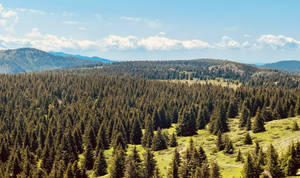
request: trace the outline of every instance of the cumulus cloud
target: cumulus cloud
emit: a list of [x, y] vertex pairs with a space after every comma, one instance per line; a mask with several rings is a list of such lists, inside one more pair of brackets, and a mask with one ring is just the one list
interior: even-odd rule
[[239, 42], [232, 39], [231, 37], [227, 36], [223, 36], [221, 42], [216, 44], [217, 47], [224, 48], [229, 48], [236, 49], [241, 47], [240, 43]]
[[284, 49], [299, 48], [300, 46], [300, 41], [297, 40], [290, 37], [287, 37], [283, 35], [279, 35], [265, 34], [266, 35], [261, 35], [257, 40], [257, 42], [260, 44], [258, 45], [260, 48], [265, 47], [270, 47], [274, 50], [280, 49]]
[[4, 8], [1, 3], [0, 5], [0, 24], [3, 28], [4, 29], [9, 32], [14, 32], [14, 27], [15, 25], [18, 21], [18, 13], [16, 11]]
[[123, 50], [134, 49], [138, 48], [137, 47], [137, 37], [133, 36], [121, 37], [122, 36], [112, 35], [107, 36], [109, 37], [104, 38], [102, 46], [105, 48], [111, 48]]

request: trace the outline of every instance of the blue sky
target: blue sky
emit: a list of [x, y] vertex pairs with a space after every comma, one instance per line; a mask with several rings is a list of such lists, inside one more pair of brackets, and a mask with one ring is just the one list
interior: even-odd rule
[[249, 1], [235, 0], [212, 0], [208, 1], [194, 0], [126, 0], [53, 0], [49, 1], [27, 0], [0, 0], [0, 49], [4, 49], [24, 47], [33, 47], [48, 51], [55, 51], [92, 56], [98, 56], [111, 59], [124, 60], [161, 60], [207, 58], [225, 59], [249, 63], [270, 62], [282, 60], [300, 60], [300, 0], [253, 0]]

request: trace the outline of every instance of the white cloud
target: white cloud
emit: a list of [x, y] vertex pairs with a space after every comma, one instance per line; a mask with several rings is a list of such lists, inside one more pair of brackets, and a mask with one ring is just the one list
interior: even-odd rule
[[18, 21], [18, 13], [16, 11], [4, 8], [1, 3], [0, 5], [0, 25], [8, 32], [14, 32], [14, 27], [15, 25]]
[[236, 49], [241, 47], [240, 43], [239, 42], [232, 39], [232, 38], [228, 36], [224, 36], [223, 35], [222, 40], [221, 42], [216, 44], [217, 47], [224, 48], [229, 48]]
[[112, 35], [107, 36], [109, 37], [104, 38], [103, 43], [103, 47], [108, 48], [113, 48], [123, 50], [133, 49], [137, 48], [137, 37], [133, 36], [121, 37], [122, 36]]
[[42, 37], [42, 34], [40, 33], [38, 28], [33, 28], [31, 32], [26, 34], [25, 36], [27, 37], [34, 38], [38, 38]]
[[257, 39], [258, 45], [260, 48], [265, 47], [271, 47], [273, 50], [282, 49], [299, 48], [300, 46], [300, 41], [294, 39], [290, 37], [282, 36], [284, 35], [279, 35], [265, 34], [266, 35], [262, 35]]
[[151, 51], [156, 50], [169, 50], [180, 49], [181, 45], [181, 41], [167, 38], [166, 37], [158, 36], [150, 36], [150, 37], [142, 39], [138, 42], [138, 45], [145, 48], [146, 49]]

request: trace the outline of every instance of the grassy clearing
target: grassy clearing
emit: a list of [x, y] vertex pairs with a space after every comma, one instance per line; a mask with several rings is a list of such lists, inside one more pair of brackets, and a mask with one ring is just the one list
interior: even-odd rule
[[[244, 145], [243, 140], [247, 132], [242, 130], [238, 127], [239, 121], [238, 117], [233, 119], [229, 119], [230, 132], [227, 133], [230, 138], [233, 142], [235, 147], [236, 153], [231, 155], [220, 152], [216, 152], [216, 148], [215, 144], [216, 136], [210, 134], [208, 130], [200, 130], [197, 135], [190, 137], [178, 137], [178, 148], [181, 153], [184, 153], [189, 144], [189, 140], [192, 138], [197, 149], [200, 145], [204, 148], [209, 160], [216, 160], [219, 165], [221, 169], [222, 176], [226, 178], [240, 177], [243, 164], [235, 161], [236, 156], [239, 149], [240, 149], [243, 155], [253, 150], [255, 146], [254, 145]], [[300, 131], [293, 132], [291, 129], [294, 120], [300, 125], [300, 116], [296, 117], [272, 121], [265, 124], [266, 132], [254, 134], [252, 131], [249, 132], [253, 140], [253, 141], [258, 140], [261, 146], [265, 149], [272, 143], [277, 149], [280, 154], [284, 152], [289, 144], [292, 142], [300, 141]], [[170, 163], [172, 159], [174, 148], [170, 148], [168, 149], [154, 152], [156, 160], [162, 176], [167, 178], [167, 173]], [[113, 149], [109, 149], [104, 152], [109, 166], [113, 155]], [[175, 130], [176, 125], [173, 124], [171, 128], [162, 130], [166, 131], [171, 135]], [[139, 144], [136, 149], [139, 151], [141, 157], [146, 150]], [[129, 154], [134, 146], [130, 144], [127, 153]], [[88, 174], [92, 176], [92, 173]], [[109, 177], [107, 175], [103, 177]]]
[[187, 79], [179, 80], [175, 79], [171, 80], [160, 80], [163, 81], [169, 81], [177, 83], [187, 83], [188, 85], [197, 84], [210, 84], [218, 86], [227, 87], [229, 87], [235, 89], [241, 85], [241, 84], [236, 81], [235, 80], [233, 84], [233, 82], [229, 82], [229, 81], [223, 78], [218, 78], [214, 80], [200, 80], [196, 78], [192, 79], [194, 80], [185, 80]]

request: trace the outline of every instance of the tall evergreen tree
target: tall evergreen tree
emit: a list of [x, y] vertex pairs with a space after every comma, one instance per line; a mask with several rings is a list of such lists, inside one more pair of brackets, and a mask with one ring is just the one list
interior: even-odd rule
[[217, 110], [213, 117], [214, 117], [211, 121], [210, 132], [217, 136], [218, 132], [224, 133], [230, 130], [228, 126], [226, 113], [225, 108], [222, 103]]
[[100, 150], [95, 160], [93, 169], [96, 177], [101, 176], [102, 176], [106, 174], [107, 174], [107, 165], [104, 155], [103, 150]]
[[117, 178], [124, 177], [125, 169], [125, 154], [123, 150], [121, 148], [120, 150], [116, 150], [111, 164], [110, 167], [109, 171], [110, 175], [110, 178]]
[[261, 114], [261, 112], [262, 111], [258, 110], [254, 120], [253, 127], [253, 132], [255, 133], [264, 132], [265, 130], [264, 124], [264, 120]]
[[140, 144], [141, 144], [142, 132], [139, 121], [136, 119], [134, 119], [132, 127], [130, 134], [130, 139], [131, 143], [135, 145]]
[[171, 163], [170, 162], [170, 167], [168, 172], [168, 176], [171, 178], [179, 178], [179, 173], [180, 161], [181, 163], [180, 159], [180, 155], [177, 149], [177, 147], [174, 151], [174, 153]]
[[245, 127], [247, 124], [247, 122], [250, 117], [250, 112], [248, 108], [246, 106], [244, 102], [242, 109], [242, 114], [240, 118], [240, 127]]
[[147, 178], [151, 178], [155, 175], [154, 174], [156, 167], [156, 160], [154, 159], [154, 155], [148, 148], [146, 152], [144, 155], [143, 167], [144, 171], [144, 177]]
[[167, 149], [167, 143], [164, 136], [162, 134], [160, 128], [158, 128], [158, 130], [156, 134], [154, 135], [151, 148], [152, 148], [153, 151], [164, 150], [162, 149]]
[[154, 128], [152, 122], [152, 120], [151, 120], [149, 115], [147, 115], [145, 121], [145, 131], [142, 138], [142, 144], [145, 148], [146, 147], [150, 148], [152, 144], [152, 140], [154, 135]]
[[89, 143], [86, 147], [86, 151], [85, 149], [84, 155], [83, 168], [88, 170], [92, 170], [94, 165], [94, 157], [92, 147]]
[[218, 164], [216, 162], [212, 162], [211, 164], [210, 173], [210, 178], [221, 178], [220, 170]]
[[255, 166], [252, 159], [251, 155], [248, 153], [243, 167], [242, 174], [243, 178], [257, 178], [255, 172]]
[[176, 132], [178, 136], [191, 136], [196, 134], [196, 124], [195, 117], [192, 112], [191, 109], [187, 109], [189, 110], [184, 110], [181, 114], [180, 112], [178, 124], [176, 128]]
[[176, 137], [177, 136], [173, 133], [169, 142], [169, 146], [172, 147], [176, 147], [178, 145]]
[[279, 178], [284, 177], [283, 172], [280, 167], [279, 164], [278, 159], [278, 155], [275, 149], [271, 143], [268, 149], [266, 157], [267, 158], [266, 162], [266, 166], [265, 169], [270, 172], [271, 176], [274, 178]]

